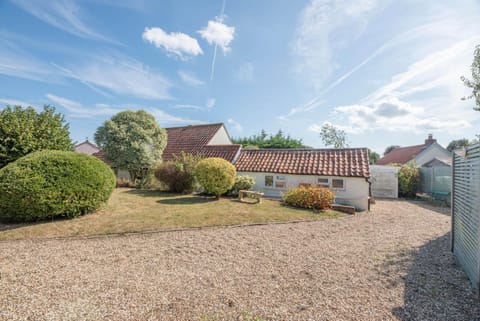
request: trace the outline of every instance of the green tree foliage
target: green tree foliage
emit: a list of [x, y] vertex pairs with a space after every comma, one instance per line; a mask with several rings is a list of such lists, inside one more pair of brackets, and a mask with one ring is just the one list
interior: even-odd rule
[[369, 162], [370, 164], [374, 164], [380, 159], [380, 155], [378, 153], [374, 152], [369, 149], [368, 152]]
[[157, 162], [161, 159], [162, 154], [167, 142], [167, 135], [166, 130], [160, 127], [152, 115], [143, 110], [135, 111], [126, 110], [118, 113], [109, 120], [105, 121], [103, 125], [98, 128], [94, 136], [96, 144], [103, 149], [106, 160], [119, 169], [124, 169], [129, 171], [131, 179], [135, 182], [144, 179]]
[[302, 144], [302, 140], [291, 138], [288, 134], [287, 136], [280, 130], [274, 135], [268, 135], [263, 129], [260, 134], [249, 137], [240, 138], [232, 139], [232, 142], [236, 144], [241, 144], [245, 148], [249, 149], [264, 148], [305, 148], [306, 146]]
[[383, 154], [384, 157], [386, 155], [396, 148], [398, 148], [401, 146], [397, 145], [390, 145], [392, 146], [388, 146], [385, 150]]
[[348, 147], [346, 132], [337, 128], [329, 123], [325, 123], [321, 128], [320, 136], [325, 146], [331, 146], [334, 148], [344, 148]]
[[0, 112], [0, 168], [32, 152], [46, 149], [55, 150], [73, 150], [73, 144], [69, 135], [69, 125], [65, 123], [64, 116], [59, 113], [55, 113], [55, 108], [45, 104], [42, 112], [37, 113], [33, 107], [24, 108], [20, 106], [12, 107], [8, 106]]
[[474, 58], [471, 67], [472, 79], [469, 79], [463, 76], [461, 78], [465, 86], [466, 86], [472, 89], [472, 95], [462, 98], [463, 100], [468, 99], [474, 99], [476, 104], [476, 108], [475, 106], [473, 110], [480, 111], [480, 45], [477, 45], [474, 51]]
[[235, 178], [235, 182], [232, 188], [229, 193], [233, 195], [238, 195], [239, 190], [249, 190], [255, 185], [255, 181], [254, 178], [246, 175], [241, 175], [243, 176], [236, 176]]
[[447, 149], [447, 150], [451, 152], [457, 149], [459, 149], [463, 147], [466, 147], [470, 145], [475, 142], [471, 142], [467, 139], [465, 138], [461, 138], [463, 139], [453, 140], [448, 144]]
[[221, 158], [206, 158], [198, 163], [195, 170], [195, 176], [198, 182], [208, 193], [213, 194], [218, 198], [232, 188], [235, 182], [236, 170], [234, 166], [229, 162]]
[[198, 184], [196, 181], [194, 174], [197, 163], [202, 159], [201, 156], [189, 154], [182, 152], [180, 156], [174, 155], [174, 161], [165, 162], [160, 164], [155, 171], [155, 177], [167, 186], [171, 192], [180, 193], [190, 193], [194, 191]]
[[67, 151], [56, 151], [44, 150], [31, 153], [0, 169], [0, 220], [15, 221], [34, 221], [57, 217], [73, 217], [92, 212], [108, 200], [115, 186], [115, 177], [111, 169], [103, 162], [95, 157], [84, 154]]
[[391, 164], [395, 166], [400, 166], [398, 174], [399, 195], [403, 197], [415, 197], [420, 179], [419, 169], [413, 161], [409, 162], [410, 163], [400, 165], [398, 164]]
[[300, 187], [291, 189], [284, 195], [283, 199], [285, 203], [291, 206], [296, 207], [313, 209], [320, 210], [324, 210], [329, 208], [335, 197], [335, 194], [327, 188], [317, 187], [308, 187], [300, 186]]

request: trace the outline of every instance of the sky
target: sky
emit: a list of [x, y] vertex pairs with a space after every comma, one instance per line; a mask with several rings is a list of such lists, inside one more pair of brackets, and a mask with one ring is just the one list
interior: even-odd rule
[[390, 145], [421, 145], [429, 133], [444, 147], [453, 139], [465, 138], [472, 139], [480, 132], [480, 112], [473, 111], [474, 100], [460, 100], [470, 93], [460, 80], [461, 75], [469, 77], [475, 46], [480, 44], [480, 1], [476, 0], [267, 0], [259, 1], [207, 0], [203, 1], [185, 0], [51, 0], [47, 1], [0, 0], [0, 106], [12, 105], [33, 106], [39, 110], [48, 103], [66, 116], [73, 141], [92, 140], [97, 128], [118, 111], [143, 109], [153, 114], [162, 127], [224, 122], [231, 137], [244, 137], [257, 134], [263, 129], [272, 134], [280, 130], [312, 147], [324, 147], [319, 133], [322, 124], [329, 123], [345, 131], [350, 147], [367, 147], [381, 154]]

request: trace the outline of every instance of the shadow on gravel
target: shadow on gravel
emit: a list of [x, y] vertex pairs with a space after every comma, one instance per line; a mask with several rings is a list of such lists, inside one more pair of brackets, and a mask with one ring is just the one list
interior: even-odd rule
[[461, 321], [480, 321], [480, 300], [474, 292], [466, 275], [455, 261], [453, 254], [449, 250], [451, 237], [447, 234], [429, 242], [415, 251], [399, 255], [395, 260], [384, 264], [381, 269], [386, 276], [390, 270], [406, 270], [407, 274], [405, 278], [404, 306], [393, 309], [392, 313], [402, 321], [424, 320]]
[[444, 202], [436, 201], [432, 201], [414, 200], [410, 200], [407, 202], [409, 202], [425, 209], [427, 209], [447, 216], [451, 216], [451, 211], [450, 207], [446, 206]]

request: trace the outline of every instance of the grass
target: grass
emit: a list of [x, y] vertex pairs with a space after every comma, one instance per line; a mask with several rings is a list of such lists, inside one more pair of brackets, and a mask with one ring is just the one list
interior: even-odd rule
[[150, 190], [140, 190], [121, 188], [114, 191], [107, 205], [102, 209], [94, 213], [72, 219], [50, 221], [30, 224], [0, 225], [0, 240], [80, 236], [87, 236], [160, 230], [165, 229], [216, 226], [222, 226], [268, 222], [281, 222], [297, 220], [332, 218], [344, 215], [342, 213], [331, 211], [316, 213], [310, 210], [297, 209], [284, 206], [278, 201], [265, 199], [259, 204], [252, 204], [240, 202], [236, 199], [224, 198], [217, 200], [213, 198], [193, 195], [179, 195]]

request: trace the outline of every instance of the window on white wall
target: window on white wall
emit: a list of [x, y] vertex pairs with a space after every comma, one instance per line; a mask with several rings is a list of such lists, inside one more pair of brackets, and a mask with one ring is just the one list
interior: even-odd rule
[[272, 175], [266, 175], [265, 178], [265, 186], [268, 187], [273, 187], [273, 184], [274, 180]]
[[327, 178], [318, 178], [317, 182], [317, 186], [322, 187], [324, 187], [329, 188], [330, 186], [329, 179]]
[[278, 188], [286, 188], [286, 177], [284, 176], [278, 176], [277, 174], [275, 182], [275, 187]]
[[343, 179], [332, 179], [332, 183], [331, 185], [333, 189], [345, 189], [345, 180]]

